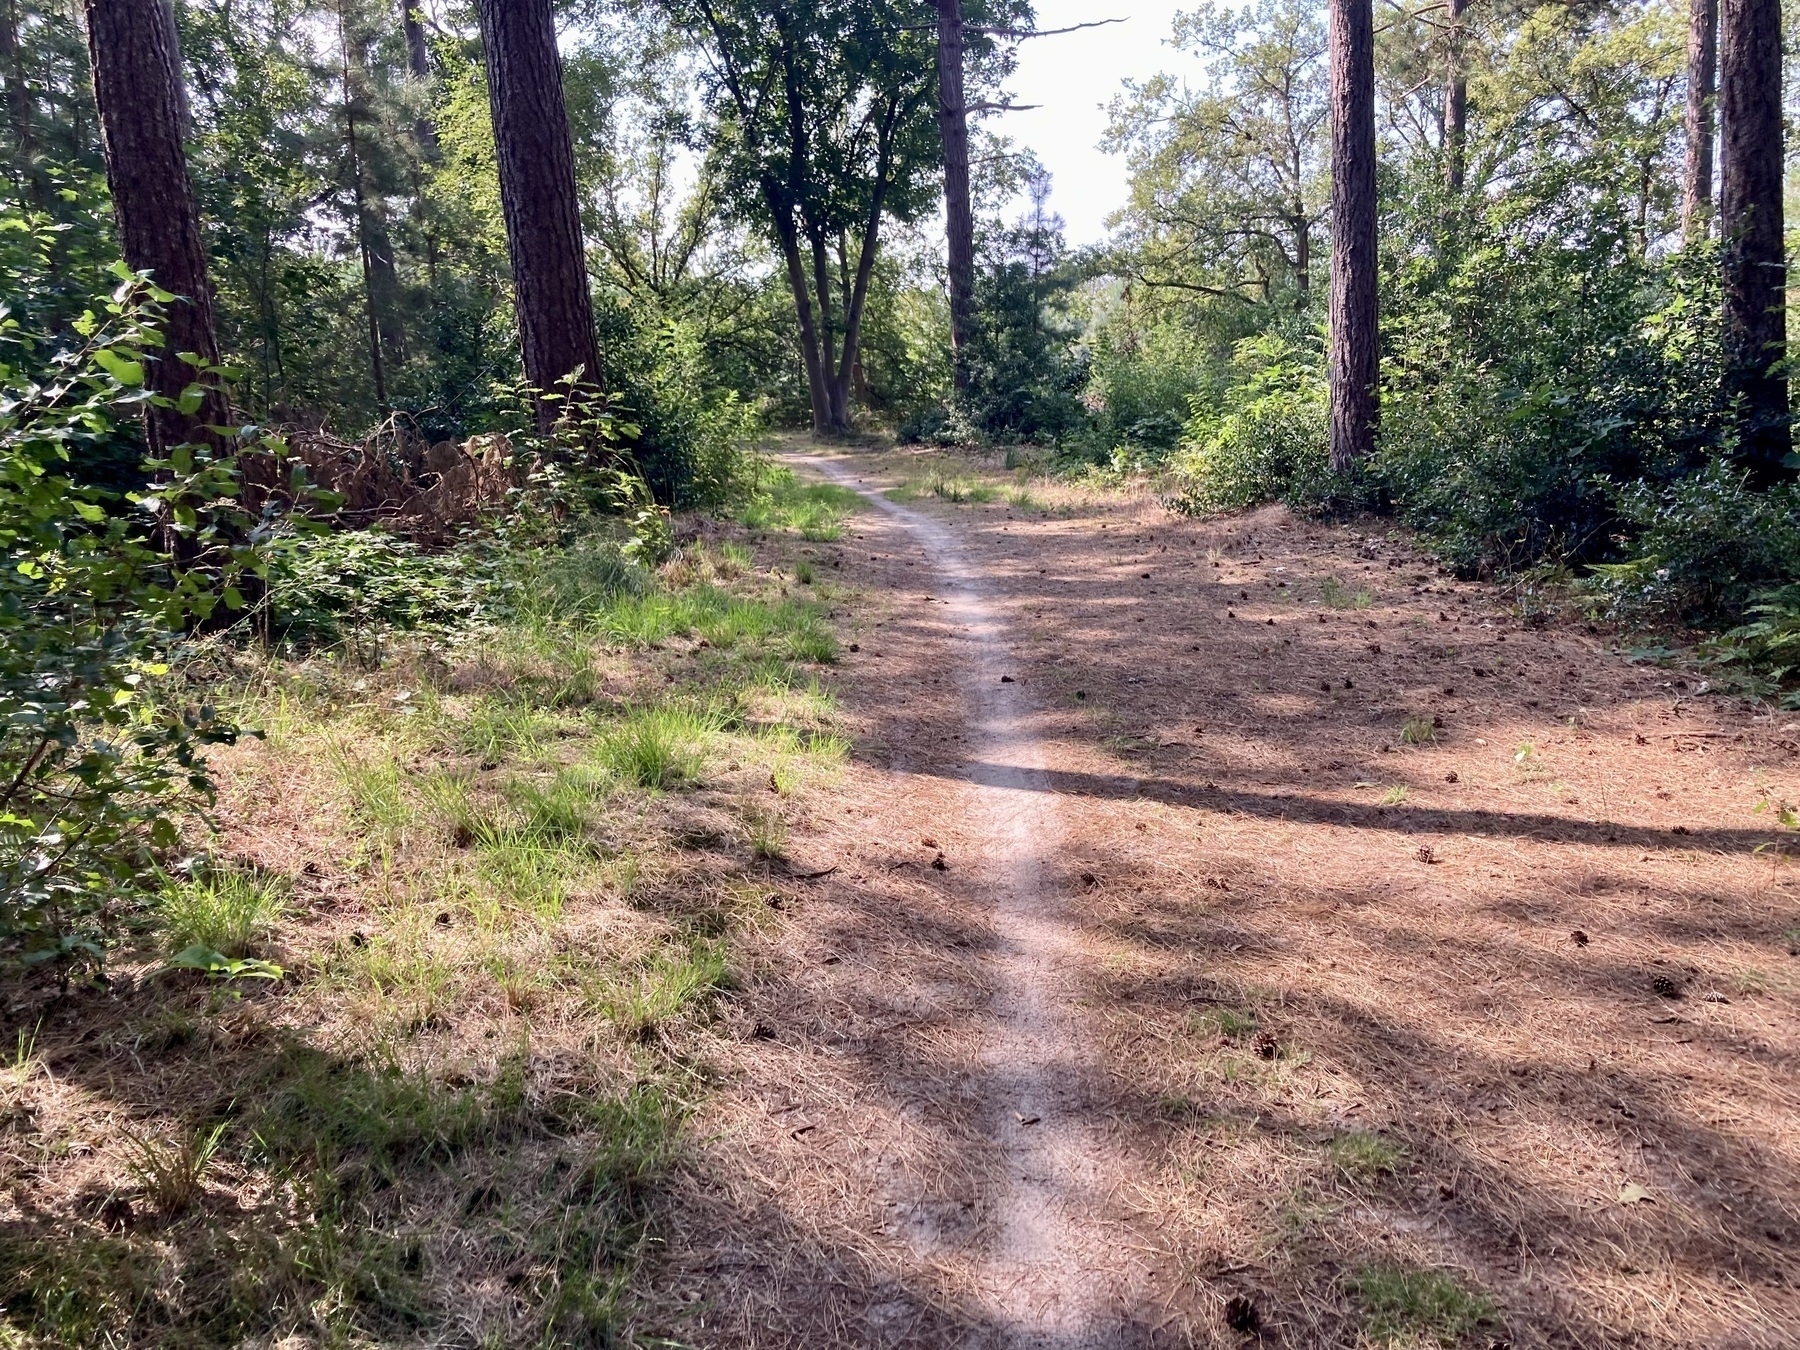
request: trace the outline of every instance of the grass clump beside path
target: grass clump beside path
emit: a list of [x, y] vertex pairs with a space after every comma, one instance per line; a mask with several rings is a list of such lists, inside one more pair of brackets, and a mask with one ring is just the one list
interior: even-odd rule
[[859, 507], [860, 499], [854, 491], [834, 484], [802, 482], [790, 469], [775, 467], [765, 472], [755, 493], [737, 515], [738, 522], [755, 531], [792, 530], [803, 539], [814, 542], [831, 542], [842, 538], [843, 521]]
[[[818, 603], [796, 597], [743, 544], [712, 538], [649, 572], [600, 539], [517, 559], [506, 612], [421, 640], [386, 634], [372, 669], [368, 642], [289, 658], [236, 656], [229, 685], [244, 722], [270, 734], [221, 756], [217, 831], [137, 922], [138, 944], [112, 963], [112, 987], [71, 991], [0, 1079], [0, 1182], [22, 1201], [0, 1222], [0, 1346], [433, 1344], [446, 1335], [487, 1346], [611, 1345], [631, 1338], [634, 1271], [657, 1236], [659, 1183], [703, 1084], [698, 1063], [718, 995], [732, 983], [732, 935], [767, 912], [765, 873], [807, 791], [834, 775], [845, 753], [824, 673], [837, 645]], [[779, 479], [753, 528], [826, 538], [846, 503]], [[170, 957], [196, 946], [218, 955], [216, 969], [281, 973], [255, 982], [166, 968]]]

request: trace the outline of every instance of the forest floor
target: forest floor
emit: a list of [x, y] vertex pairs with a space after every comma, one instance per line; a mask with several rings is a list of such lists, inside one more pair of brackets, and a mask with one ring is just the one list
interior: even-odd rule
[[1800, 719], [1711, 693], [1700, 674], [1638, 661], [1580, 621], [1521, 612], [1516, 594], [1447, 577], [1386, 521], [1319, 525], [1275, 509], [1208, 523], [1173, 516], [1147, 491], [1089, 492], [920, 451], [835, 453], [798, 449], [796, 465], [871, 495], [843, 542], [823, 549], [847, 646], [836, 679], [853, 756], [800, 846], [819, 877], [767, 936], [740, 1004], [753, 1035], [725, 1052], [659, 1295], [697, 1310], [669, 1333], [705, 1345], [1337, 1345], [1792, 1346], [1800, 1337], [1800, 903], [1792, 860]]
[[[278, 662], [232, 675], [270, 738], [227, 755], [219, 824], [233, 895], [183, 890], [106, 989], [0, 998], [0, 1167], [0, 1345], [656, 1345], [700, 1346], [1793, 1346], [1800, 1336], [1800, 901], [1794, 868], [1800, 717], [1712, 691], [1705, 674], [1500, 587], [1452, 580], [1386, 520], [1323, 525], [1273, 510], [1207, 523], [1171, 515], [1146, 487], [1067, 484], [940, 452], [791, 442], [779, 449], [801, 475], [838, 486], [740, 522], [694, 521], [655, 592], [375, 663]], [[229, 909], [288, 973], [270, 987], [159, 976], [156, 947]], [[595, 594], [576, 559], [545, 591]]]

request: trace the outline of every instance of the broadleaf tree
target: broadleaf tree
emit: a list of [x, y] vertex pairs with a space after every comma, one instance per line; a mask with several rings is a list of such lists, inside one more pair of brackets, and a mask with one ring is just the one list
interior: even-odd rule
[[661, 0], [667, 15], [703, 52], [711, 118], [710, 147], [719, 167], [722, 187], [736, 212], [765, 230], [783, 265], [794, 304], [815, 432], [838, 435], [849, 431], [863, 317], [886, 221], [915, 221], [936, 205], [941, 144], [937, 127], [936, 5], [904, 0], [826, 0], [801, 6], [758, 0]]

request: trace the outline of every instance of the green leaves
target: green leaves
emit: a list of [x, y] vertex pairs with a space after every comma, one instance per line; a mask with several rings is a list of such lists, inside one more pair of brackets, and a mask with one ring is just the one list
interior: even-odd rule
[[281, 966], [261, 959], [251, 958], [230, 958], [202, 944], [194, 944], [167, 959], [164, 966], [155, 973], [160, 974], [176, 971], [196, 971], [224, 981], [247, 978], [279, 981], [285, 973]]
[[144, 380], [144, 368], [141, 361], [130, 359], [111, 349], [100, 347], [93, 352], [94, 360], [122, 386], [135, 387], [142, 385]]
[[[146, 886], [158, 855], [180, 846], [184, 818], [211, 798], [204, 749], [236, 738], [236, 728], [210, 708], [191, 706], [172, 682], [170, 653], [188, 627], [234, 595], [241, 604], [240, 580], [267, 568], [251, 519], [239, 508], [237, 462], [206, 449], [181, 448], [153, 470], [159, 478], [132, 502], [80, 483], [74, 473], [98, 442], [126, 442], [147, 401], [141, 352], [159, 347], [153, 303], [162, 293], [115, 268], [121, 282], [109, 301], [84, 310], [73, 325], [83, 344], [55, 356], [36, 379], [13, 373], [0, 384], [0, 964], [98, 964], [103, 958], [114, 901]], [[178, 564], [163, 547], [178, 536], [183, 544]]]

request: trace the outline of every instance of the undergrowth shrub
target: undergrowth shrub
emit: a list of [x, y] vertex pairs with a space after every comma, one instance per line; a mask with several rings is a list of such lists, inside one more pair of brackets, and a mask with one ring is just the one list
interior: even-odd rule
[[236, 727], [170, 677], [187, 629], [244, 607], [244, 593], [265, 567], [261, 540], [275, 531], [275, 518], [252, 519], [236, 507], [239, 479], [234, 458], [183, 445], [148, 467], [155, 484], [127, 496], [73, 480], [69, 470], [88, 446], [141, 415], [146, 359], [159, 347], [158, 308], [174, 299], [120, 269], [120, 288], [74, 323], [78, 340], [44, 363], [36, 336], [0, 322], [0, 715], [0, 960], [99, 962], [117, 899], [153, 888], [157, 858], [177, 844], [183, 816], [212, 795], [203, 748], [236, 738]]
[[[1776, 685], [1793, 684], [1800, 675], [1800, 583], [1793, 583], [1765, 595], [1748, 610], [1749, 621], [1729, 631], [1711, 646], [1709, 655], [1716, 664], [1743, 668]], [[1790, 691], [1781, 698], [1782, 707], [1789, 709], [1800, 708], [1800, 692]]]
[[1749, 600], [1800, 574], [1800, 486], [1788, 483], [1763, 492], [1749, 487], [1744, 472], [1725, 461], [1714, 461], [1694, 476], [1661, 486], [1642, 481], [1621, 485], [1617, 492], [1618, 511], [1634, 555], [1621, 563], [1596, 565], [1590, 586], [1613, 614], [1623, 617], [1661, 617], [1706, 623], [1742, 614]]
[[382, 634], [389, 630], [409, 631], [446, 626], [470, 618], [481, 606], [488, 577], [470, 551], [453, 549], [429, 554], [416, 543], [376, 528], [295, 536], [274, 551], [269, 576], [270, 627], [273, 637], [304, 644], [348, 641], [359, 649], [379, 646]]
[[1332, 497], [1336, 489], [1329, 472], [1327, 392], [1316, 357], [1272, 334], [1240, 342], [1232, 362], [1238, 378], [1225, 393], [1218, 408], [1196, 407], [1171, 465], [1179, 490], [1172, 504], [1186, 513], [1204, 515], [1240, 509], [1278, 499], [1303, 510], [1317, 508]]
[[1091, 457], [1123, 448], [1155, 461], [1165, 458], [1181, 441], [1195, 405], [1209, 406], [1218, 398], [1216, 360], [1210, 344], [1202, 344], [1182, 326], [1171, 323], [1156, 324], [1142, 330], [1123, 322], [1101, 326], [1091, 340], [1092, 357], [1083, 400], [1093, 412], [1091, 428], [1077, 438]]

